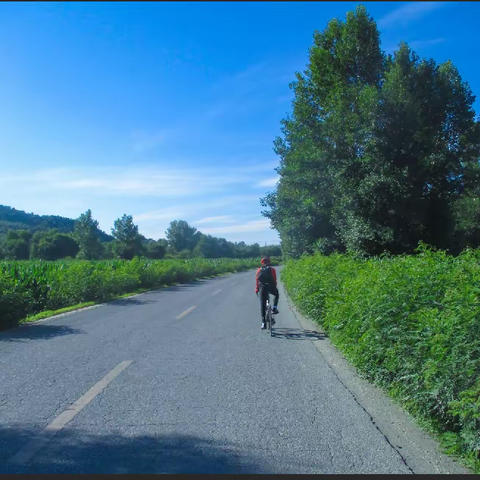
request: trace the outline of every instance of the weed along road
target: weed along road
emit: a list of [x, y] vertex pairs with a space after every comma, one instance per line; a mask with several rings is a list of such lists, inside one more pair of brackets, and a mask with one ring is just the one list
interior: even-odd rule
[[0, 333], [0, 473], [414, 473], [451, 473], [464, 471], [455, 463], [435, 449], [435, 445], [379, 393], [375, 398], [354, 374], [346, 372], [323, 335], [305, 327], [291, 308], [282, 288], [274, 337], [260, 330], [259, 302], [254, 292], [254, 271], [250, 271], [168, 288], [112, 302]]

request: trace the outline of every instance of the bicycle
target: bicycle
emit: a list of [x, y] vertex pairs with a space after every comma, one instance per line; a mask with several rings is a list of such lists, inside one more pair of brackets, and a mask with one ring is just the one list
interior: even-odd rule
[[269, 331], [271, 336], [273, 336], [272, 324], [273, 322], [273, 313], [272, 308], [270, 302], [270, 294], [267, 295], [266, 304], [266, 309], [265, 320], [266, 326]]

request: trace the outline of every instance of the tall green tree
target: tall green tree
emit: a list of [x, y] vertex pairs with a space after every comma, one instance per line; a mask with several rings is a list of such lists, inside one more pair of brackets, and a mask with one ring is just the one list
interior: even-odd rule
[[149, 239], [143, 243], [144, 246], [145, 256], [152, 259], [160, 259], [164, 258], [166, 253], [167, 247], [166, 242], [162, 242], [163, 238], [156, 241], [152, 239]]
[[197, 234], [197, 228], [190, 226], [185, 220], [175, 220], [171, 222], [169, 227], [166, 232], [166, 239], [170, 248], [175, 252], [180, 252], [183, 250], [193, 250], [200, 238], [200, 234]]
[[265, 245], [267, 246], [260, 247], [259, 250], [260, 256], [264, 256], [277, 257], [282, 255], [281, 246], [279, 245]]
[[120, 258], [130, 260], [136, 255], [139, 255], [143, 253], [142, 244], [142, 238], [138, 232], [138, 226], [134, 224], [132, 216], [124, 214], [123, 216], [115, 221], [111, 232], [113, 236], [117, 241], [116, 246], [116, 253]]
[[332, 20], [323, 32], [315, 32], [307, 67], [291, 85], [295, 95], [292, 116], [282, 121], [283, 138], [276, 138], [275, 150], [281, 159], [278, 171], [281, 177], [276, 190], [261, 200], [266, 209], [263, 213], [280, 233], [284, 253], [295, 256], [318, 249], [325, 252], [350, 250], [365, 254], [376, 254], [386, 251], [397, 253], [413, 251], [420, 240], [441, 248], [452, 247], [455, 241], [455, 205], [460, 198], [477, 189], [480, 148], [480, 130], [472, 107], [475, 97], [450, 61], [439, 65], [433, 60], [422, 60], [403, 42], [393, 57], [381, 52], [379, 33], [375, 23], [362, 5], [347, 14], [346, 21]]
[[195, 257], [212, 258], [231, 258], [235, 256], [236, 252], [235, 244], [228, 241], [224, 238], [215, 237], [210, 235], [205, 235], [197, 231], [196, 235], [198, 240], [193, 251]]
[[199, 234], [199, 239], [193, 251], [194, 257], [209, 258], [214, 258], [216, 251], [216, 243], [215, 238], [210, 235]]
[[294, 90], [293, 114], [282, 121], [283, 138], [279, 137], [275, 140], [275, 151], [281, 157], [280, 166], [277, 170], [281, 177], [276, 191], [269, 194], [262, 201], [262, 205], [269, 209], [262, 213], [271, 219], [273, 227], [279, 231], [283, 247], [287, 254], [297, 256], [313, 250], [321, 238], [326, 249], [342, 247], [331, 217], [338, 181], [351, 180], [355, 175], [356, 167], [350, 164], [361, 154], [361, 141], [369, 136], [360, 128], [364, 114], [360, 106], [369, 95], [374, 95], [381, 84], [383, 71], [386, 60], [380, 49], [379, 34], [374, 21], [367, 13], [365, 7], [358, 7], [355, 13], [349, 12], [345, 23], [336, 19], [331, 21], [323, 32], [314, 31], [314, 43], [310, 50], [310, 60], [304, 73], [296, 72], [296, 80], [289, 85]]
[[27, 230], [8, 230], [6, 237], [5, 244], [5, 255], [7, 259], [16, 260], [28, 260], [30, 257], [30, 242], [32, 237], [32, 233]]
[[30, 248], [31, 252], [30, 257], [35, 258], [54, 261], [63, 258], [70, 257], [74, 258], [79, 251], [79, 247], [76, 241], [72, 237], [71, 235], [61, 233], [56, 229], [51, 229], [47, 231], [39, 231], [34, 234], [31, 240]]
[[455, 248], [454, 249], [454, 253], [458, 253], [467, 247], [476, 248], [480, 245], [480, 195], [467, 195], [457, 200], [454, 205], [453, 213], [455, 224], [453, 235]]
[[79, 247], [79, 251], [76, 258], [82, 259], [86, 259], [88, 260], [101, 258], [104, 250], [98, 235], [98, 221], [93, 219], [91, 210], [89, 208], [85, 213], [81, 214], [75, 221], [73, 238], [77, 243]]

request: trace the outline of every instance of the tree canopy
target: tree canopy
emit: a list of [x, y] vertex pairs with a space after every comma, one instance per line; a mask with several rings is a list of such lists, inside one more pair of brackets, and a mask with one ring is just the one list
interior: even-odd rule
[[79, 218], [75, 222], [74, 237], [79, 247], [78, 258], [85, 259], [98, 259], [102, 258], [103, 252], [103, 247], [97, 234], [98, 228], [98, 221], [93, 219], [91, 210], [89, 208], [85, 213], [81, 214]]
[[114, 223], [114, 228], [112, 228], [112, 234], [116, 241], [115, 246], [115, 250], [118, 256], [118, 257], [129, 260], [133, 258], [133, 257], [142, 253], [142, 238], [139, 234], [138, 230], [138, 226], [133, 223], [133, 216], [124, 214], [121, 218], [117, 219]]
[[47, 231], [38, 231], [33, 236], [30, 243], [30, 258], [48, 260], [56, 260], [68, 257], [75, 258], [79, 251], [79, 246], [72, 236], [68, 234], [62, 233], [55, 229], [51, 229]]
[[[33, 234], [38, 231], [47, 231], [51, 229], [55, 229], [60, 232], [65, 233], [73, 233], [75, 223], [75, 219], [52, 215], [39, 215], [32, 213], [28, 213], [8, 206], [0, 205], [0, 240], [4, 240], [8, 230], [28, 230]], [[113, 240], [111, 236], [100, 230], [96, 231], [102, 242], [107, 242]]]
[[280, 156], [279, 179], [276, 190], [266, 195], [260, 202], [266, 208], [263, 212], [280, 234], [284, 253], [295, 257], [318, 249], [325, 253], [336, 251], [353, 251], [364, 255], [412, 252], [421, 241], [437, 247], [457, 251], [465, 245], [478, 244], [479, 233], [471, 224], [480, 212], [477, 201], [479, 185], [480, 125], [473, 110], [474, 94], [450, 61], [438, 65], [433, 59], [422, 59], [403, 41], [394, 55], [387, 55], [380, 49], [380, 37], [375, 21], [369, 16], [365, 7], [359, 5], [354, 12], [348, 12], [345, 21], [332, 20], [323, 32], [315, 31], [306, 69], [291, 84], [294, 94], [292, 115], [282, 120], [282, 135], [274, 141], [275, 152]]

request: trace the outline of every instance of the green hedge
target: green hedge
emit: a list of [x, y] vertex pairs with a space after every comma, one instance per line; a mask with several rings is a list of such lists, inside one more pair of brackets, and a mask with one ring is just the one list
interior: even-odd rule
[[55, 310], [89, 301], [104, 301], [125, 293], [130, 293], [143, 288], [153, 288], [167, 284], [188, 282], [200, 278], [225, 273], [251, 269], [260, 265], [260, 259], [199, 259], [177, 260], [152, 260], [136, 258], [132, 260], [84, 261], [78, 260], [50, 262], [44, 261], [24, 261], [0, 263], [0, 330], [14, 326], [21, 320], [30, 315], [49, 310]]
[[417, 255], [363, 259], [337, 254], [329, 256], [316, 255], [286, 262], [281, 277], [287, 290], [300, 311], [322, 325], [332, 341], [366, 378], [383, 387], [404, 405], [408, 411], [424, 421], [439, 434], [449, 452], [463, 456], [475, 470], [479, 472], [480, 427], [480, 250], [467, 250], [456, 258], [442, 252], [435, 252], [422, 245]]

